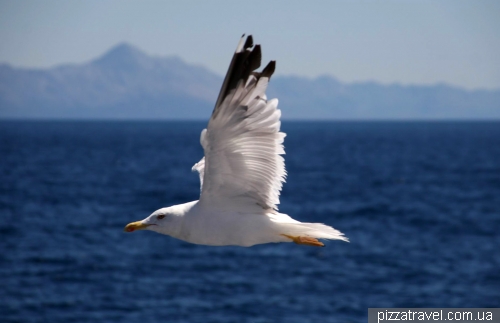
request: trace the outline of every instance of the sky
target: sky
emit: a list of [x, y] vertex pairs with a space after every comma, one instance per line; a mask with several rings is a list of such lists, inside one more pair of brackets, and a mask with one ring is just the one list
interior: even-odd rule
[[469, 89], [500, 89], [500, 1], [462, 0], [404, 0], [382, 1], [367, 0], [333, 1], [221, 1], [144, 1], [112, 0], [62, 1], [0, 0], [0, 61], [17, 67], [46, 68], [62, 64], [87, 62], [103, 54], [116, 44], [127, 42], [152, 55], [159, 56], [177, 55], [189, 63], [202, 65], [223, 76], [241, 34], [252, 34], [256, 43], [262, 44], [264, 60], [277, 60], [277, 75], [294, 75], [312, 77], [327, 74], [349, 83], [355, 82], [374, 81], [386, 84], [430, 84], [445, 83]]

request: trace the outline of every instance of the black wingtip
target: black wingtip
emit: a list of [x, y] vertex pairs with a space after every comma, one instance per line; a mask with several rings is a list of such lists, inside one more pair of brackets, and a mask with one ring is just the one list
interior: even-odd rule
[[260, 67], [262, 54], [260, 45], [253, 45], [253, 39], [252, 35], [248, 35], [248, 36], [243, 44], [243, 37], [238, 44], [237, 50], [234, 54], [225, 77], [213, 111], [212, 118], [216, 117], [218, 113], [218, 109], [227, 95], [236, 88], [240, 81], [247, 82], [249, 75], [254, 75], [257, 80], [261, 77], [265, 77], [270, 78], [275, 71], [276, 61], [270, 61], [261, 73], [254, 71]]
[[263, 70], [261, 73], [261, 77], [266, 77], [270, 78], [273, 74], [275, 70], [276, 66], [276, 61], [270, 61], [267, 65]]
[[252, 47], [253, 45], [253, 39], [252, 35], [249, 35], [246, 40], [244, 45], [244, 49], [248, 49]]
[[261, 50], [261, 46], [259, 45], [255, 45], [255, 47], [253, 48], [251, 53], [249, 57], [248, 56], [249, 65], [249, 69], [248, 74], [249, 74], [256, 69], [260, 68], [262, 56]]

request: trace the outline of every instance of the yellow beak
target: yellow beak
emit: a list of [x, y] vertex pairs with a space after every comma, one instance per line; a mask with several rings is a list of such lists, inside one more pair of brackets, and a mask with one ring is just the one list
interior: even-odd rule
[[136, 221], [136, 222], [129, 223], [124, 229], [125, 232], [132, 232], [136, 230], [142, 230], [151, 225], [147, 224], [144, 224], [140, 221]]

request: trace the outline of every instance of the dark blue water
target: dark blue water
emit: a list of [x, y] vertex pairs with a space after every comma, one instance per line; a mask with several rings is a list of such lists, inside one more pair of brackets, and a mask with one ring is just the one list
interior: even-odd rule
[[500, 123], [303, 123], [285, 122], [288, 178], [282, 194], [280, 210], [300, 220], [327, 223], [344, 232], [352, 242], [327, 241], [325, 249], [287, 244], [271, 244], [252, 247], [208, 247], [189, 244], [151, 232], [123, 233], [124, 224], [145, 217], [158, 208], [197, 199], [199, 188], [197, 174], [191, 173], [191, 166], [203, 156], [198, 135], [206, 123], [50, 122], [0, 122], [0, 316], [2, 322], [288, 322], [365, 322], [368, 307], [500, 307]]

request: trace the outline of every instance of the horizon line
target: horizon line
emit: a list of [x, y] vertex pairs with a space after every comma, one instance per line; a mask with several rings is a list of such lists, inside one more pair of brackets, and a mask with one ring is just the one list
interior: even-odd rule
[[[285, 122], [326, 123], [354, 123], [358, 122], [367, 123], [382, 123], [386, 122], [397, 123], [403, 123], [410, 122], [421, 123], [428, 122], [432, 123], [459, 122], [476, 122], [480, 123], [487, 122], [491, 122], [495, 123], [500, 122], [500, 117], [488, 119], [482, 118], [417, 118], [413, 119], [409, 118], [397, 118], [375, 119], [309, 119], [289, 118], [281, 119], [281, 123]], [[208, 124], [209, 119], [196, 118], [190, 119], [152, 119], [147, 118], [143, 119], [133, 118], [32, 118], [28, 117], [16, 118], [6, 118], [0, 117], [0, 122], [146, 122], [151, 123], [174, 122], [207, 122]]]

